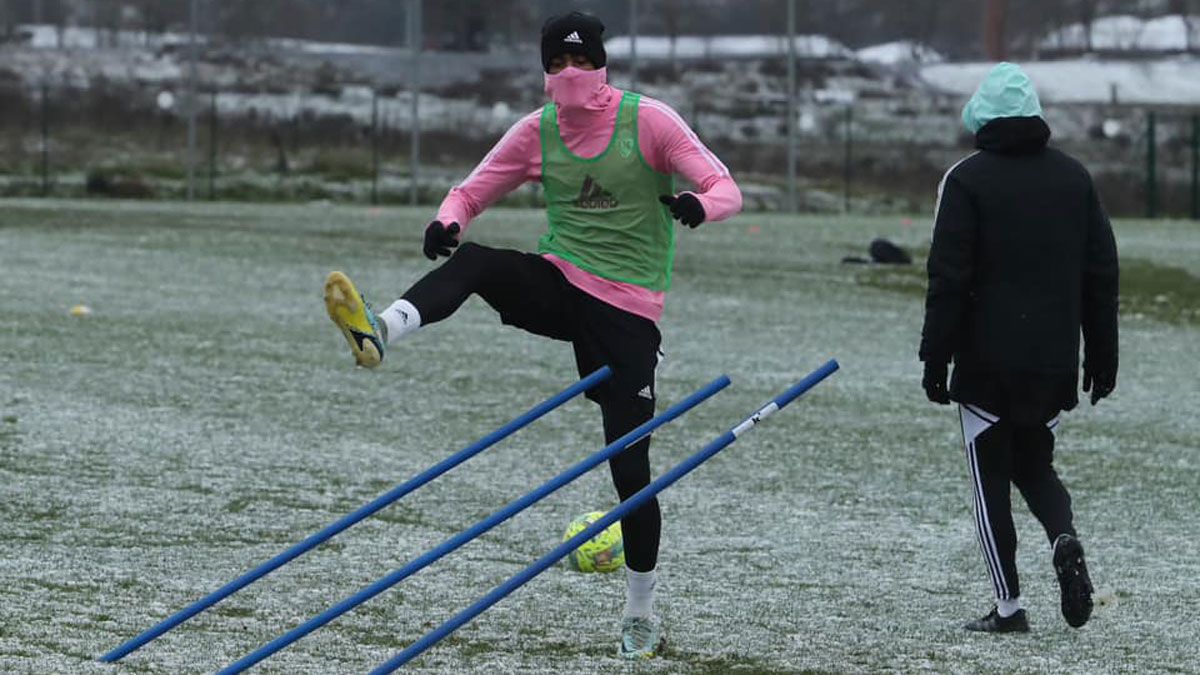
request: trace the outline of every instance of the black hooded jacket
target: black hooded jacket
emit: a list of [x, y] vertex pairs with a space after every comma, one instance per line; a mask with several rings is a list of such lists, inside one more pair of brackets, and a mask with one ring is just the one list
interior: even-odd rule
[[978, 151], [949, 169], [940, 187], [933, 239], [928, 261], [929, 284], [920, 352], [922, 362], [955, 363], [950, 389], [951, 397], [1021, 423], [1045, 422], [1059, 412], [1077, 406], [1080, 336], [1082, 329], [1088, 366], [1116, 371], [1118, 355], [1117, 323], [1118, 263], [1114, 235], [1088, 172], [1074, 158], [1047, 146], [1051, 131], [1040, 117], [994, 119], [975, 135]]

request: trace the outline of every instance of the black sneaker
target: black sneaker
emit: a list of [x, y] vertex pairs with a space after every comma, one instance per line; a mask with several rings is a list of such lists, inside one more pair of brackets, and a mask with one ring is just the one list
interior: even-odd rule
[[1019, 632], [1026, 633], [1030, 631], [1025, 610], [1020, 609], [1009, 617], [1001, 617], [996, 607], [983, 617], [969, 622], [963, 626], [965, 630], [976, 632], [1007, 633]]
[[1053, 561], [1061, 593], [1061, 610], [1064, 618], [1071, 627], [1079, 628], [1086, 624], [1090, 617], [1093, 608], [1092, 587], [1084, 558], [1084, 552], [1081, 543], [1074, 537], [1068, 534], [1062, 534], [1055, 541], [1053, 549]]

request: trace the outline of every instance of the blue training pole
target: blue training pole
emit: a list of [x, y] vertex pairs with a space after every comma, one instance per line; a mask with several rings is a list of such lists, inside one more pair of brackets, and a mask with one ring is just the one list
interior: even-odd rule
[[242, 672], [351, 609], [363, 603], [484, 533], [559, 489], [601, 463], [616, 455], [662, 426], [672, 421], [717, 393], [731, 383], [727, 376], [721, 376], [661, 414], [641, 425], [604, 448], [478, 523], [354, 594], [220, 671], [220, 675], [230, 675]]
[[831, 360], [695, 454], [610, 511], [602, 518], [496, 588], [476, 603], [452, 618], [372, 671], [372, 675], [390, 673], [407, 663], [550, 567], [621, 518], [635, 510], [732, 443], [744, 433], [775, 412], [784, 407], [837, 370], [839, 366], [835, 360]]
[[610, 367], [605, 366], [482, 438], [475, 443], [447, 458], [408, 481], [379, 496], [374, 500], [302, 541], [258, 567], [246, 573], [129, 641], [99, 658], [104, 662], [115, 662], [250, 584], [312, 549], [483, 451], [582, 393], [609, 379], [611, 375]]

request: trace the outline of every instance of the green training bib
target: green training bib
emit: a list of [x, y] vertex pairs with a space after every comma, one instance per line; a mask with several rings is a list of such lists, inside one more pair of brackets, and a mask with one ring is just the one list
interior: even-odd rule
[[604, 151], [595, 158], [584, 159], [571, 152], [561, 138], [554, 104], [544, 106], [540, 122], [542, 157], [542, 183], [545, 191], [549, 229], [539, 242], [538, 252], [552, 254], [602, 278], [634, 284], [655, 291], [669, 290], [675, 246], [675, 228], [668, 209], [659, 202], [659, 195], [674, 195], [674, 178], [651, 169], [640, 152], [637, 124], [639, 95], [626, 92], [622, 97], [613, 135]]

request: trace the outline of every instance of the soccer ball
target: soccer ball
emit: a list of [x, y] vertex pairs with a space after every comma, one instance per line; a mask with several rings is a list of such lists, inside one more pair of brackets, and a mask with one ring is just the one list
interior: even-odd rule
[[[616, 571], [625, 565], [625, 559], [621, 529], [619, 521], [614, 523], [599, 534], [569, 554], [567, 558], [567, 565], [572, 570], [585, 573], [598, 572], [606, 573]], [[563, 535], [564, 542], [576, 535], [604, 516], [603, 512], [596, 511], [581, 515], [572, 520]]]

